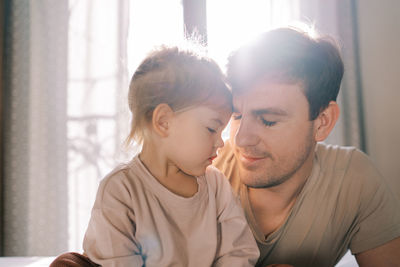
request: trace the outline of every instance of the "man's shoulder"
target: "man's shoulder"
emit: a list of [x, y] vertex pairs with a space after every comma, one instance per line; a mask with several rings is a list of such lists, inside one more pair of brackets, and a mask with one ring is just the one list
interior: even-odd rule
[[322, 162], [334, 159], [346, 157], [344, 158], [348, 159], [351, 157], [354, 152], [358, 152], [362, 153], [356, 148], [351, 146], [342, 146], [323, 143], [317, 143], [315, 150], [318, 160], [322, 161]]
[[355, 147], [351, 146], [344, 146], [334, 145], [322, 143], [318, 143], [315, 150], [316, 154], [316, 159], [320, 165], [322, 169], [328, 168], [334, 170], [341, 170], [351, 168], [358, 168], [370, 166], [373, 166], [374, 164], [370, 158], [366, 154]]
[[399, 236], [400, 215], [396, 212], [399, 206], [399, 200], [394, 193], [390, 184], [380, 172], [371, 158], [363, 152], [353, 147], [345, 147], [330, 145], [318, 144], [316, 150], [316, 157], [321, 169], [318, 181], [315, 183], [327, 184], [334, 201], [334, 216], [331, 218], [341, 218], [336, 224], [346, 231], [351, 227], [355, 230], [347, 236], [352, 236], [349, 245], [352, 253], [360, 253], [387, 243], [394, 238]]
[[346, 183], [342, 185], [349, 185], [357, 187], [362, 185], [372, 187], [378, 186], [380, 184], [385, 182], [380, 172], [376, 167], [375, 164], [369, 156], [355, 147], [350, 147], [318, 143], [316, 149], [316, 159], [321, 170], [321, 174], [325, 176], [329, 176], [336, 181], [341, 180]]

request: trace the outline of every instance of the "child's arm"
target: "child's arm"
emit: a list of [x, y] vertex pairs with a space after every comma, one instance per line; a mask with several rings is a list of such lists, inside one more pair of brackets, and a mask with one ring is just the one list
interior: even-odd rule
[[218, 207], [218, 230], [219, 246], [213, 266], [254, 266], [258, 259], [260, 253], [252, 233], [247, 223], [241, 206], [233, 194], [229, 183], [221, 172], [216, 173], [217, 186], [216, 199]]
[[124, 176], [123, 172], [118, 172], [103, 180], [100, 185], [92, 212], [90, 221], [84, 238], [83, 247], [85, 252], [91, 260], [103, 266], [143, 266], [144, 264], [140, 251], [140, 245], [135, 237], [136, 224], [135, 221], [135, 214], [131, 207], [130, 203], [132, 200], [126, 186], [124, 186]]

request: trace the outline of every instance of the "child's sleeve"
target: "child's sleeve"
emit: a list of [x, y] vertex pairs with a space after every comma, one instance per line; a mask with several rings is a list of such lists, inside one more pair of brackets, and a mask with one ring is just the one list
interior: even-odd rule
[[140, 250], [140, 245], [135, 237], [135, 231], [136, 227], [135, 218], [135, 214], [130, 205], [131, 199], [128, 189], [124, 184], [124, 176], [121, 171], [113, 176], [107, 178], [102, 181], [99, 187], [89, 223], [85, 236], [83, 244], [84, 251], [92, 261], [103, 266], [143, 266], [144, 264]]
[[216, 182], [217, 186], [216, 193], [216, 198], [218, 210], [218, 233], [219, 245], [213, 266], [254, 266], [258, 260], [259, 252], [256, 242], [245, 218], [243, 210], [237, 198], [233, 195], [231, 187], [228, 181], [222, 173], [221, 173], [214, 168], [216, 173]]

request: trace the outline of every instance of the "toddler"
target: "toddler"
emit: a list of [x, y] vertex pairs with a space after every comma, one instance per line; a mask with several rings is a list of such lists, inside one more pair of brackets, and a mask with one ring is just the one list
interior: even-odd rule
[[138, 67], [131, 80], [128, 99], [132, 116], [131, 131], [127, 142], [136, 142], [142, 145], [141, 152], [128, 163], [113, 170], [100, 184], [83, 244], [84, 252], [93, 262], [105, 266], [254, 266], [260, 253], [240, 206], [233, 195], [227, 179], [211, 164], [216, 155], [217, 149], [223, 146], [221, 133], [231, 117], [232, 103], [231, 94], [224, 80], [224, 76], [215, 62], [192, 52], [174, 47], [170, 48], [164, 47], [151, 53]]

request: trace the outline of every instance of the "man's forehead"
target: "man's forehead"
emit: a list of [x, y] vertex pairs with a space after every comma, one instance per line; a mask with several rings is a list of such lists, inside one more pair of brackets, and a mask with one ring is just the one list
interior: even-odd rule
[[233, 101], [234, 109], [243, 108], [244, 105], [253, 110], [273, 109], [278, 110], [289, 110], [293, 108], [291, 106], [299, 104], [299, 102], [305, 102], [308, 107], [308, 103], [303, 92], [302, 85], [299, 83], [275, 82], [265, 82], [256, 84], [238, 92], [233, 92]]
[[304, 83], [300, 81], [288, 80], [266, 79], [261, 79], [252, 83], [232, 92], [234, 97], [245, 97], [253, 94], [260, 95], [270, 93], [283, 93], [291, 91], [300, 91], [302, 94], [304, 91]]
[[239, 87], [234, 89], [233, 92], [234, 95], [238, 95], [247, 94], [248, 92], [265, 89], [265, 88], [276, 87], [278, 88], [283, 87], [297, 87], [303, 90], [304, 88], [304, 81], [288, 78], [265, 77], [252, 81], [251, 83], [243, 84], [243, 85]]
[[237, 101], [233, 106], [233, 112], [241, 112], [243, 108], [247, 109], [253, 113], [255, 115], [271, 114], [274, 115], [285, 116], [289, 114], [290, 110], [290, 109], [283, 105], [280, 105], [276, 103], [268, 103], [264, 101], [256, 102], [248, 102]]

